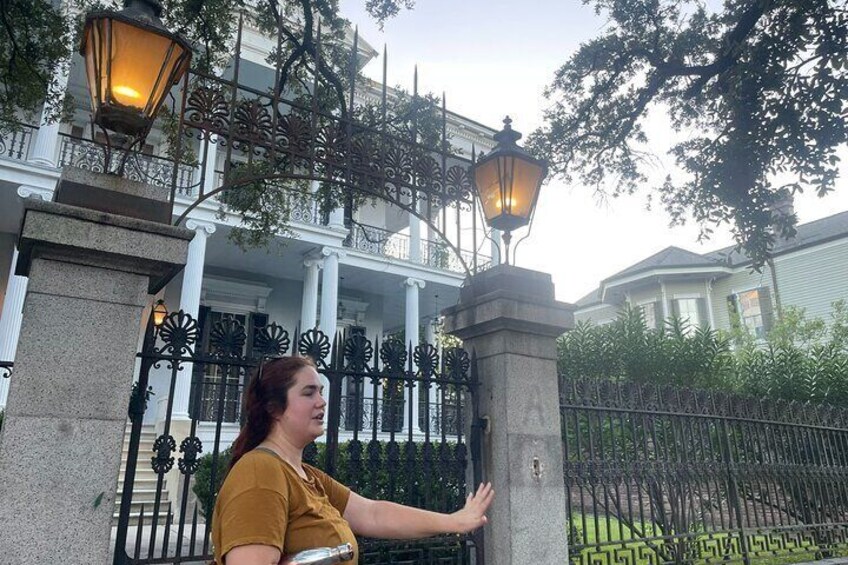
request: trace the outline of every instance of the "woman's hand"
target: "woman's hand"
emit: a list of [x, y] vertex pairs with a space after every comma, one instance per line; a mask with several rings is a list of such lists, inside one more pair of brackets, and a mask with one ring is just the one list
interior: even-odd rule
[[490, 483], [481, 483], [476, 492], [468, 495], [464, 508], [452, 514], [451, 517], [455, 527], [452, 529], [457, 533], [466, 533], [484, 526], [487, 522], [487, 518], [485, 514], [493, 499], [494, 495], [494, 491]]

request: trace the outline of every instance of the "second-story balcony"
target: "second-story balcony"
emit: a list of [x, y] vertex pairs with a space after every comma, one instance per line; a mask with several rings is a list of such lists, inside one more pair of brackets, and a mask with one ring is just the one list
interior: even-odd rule
[[[456, 273], [464, 273], [463, 260], [469, 269], [480, 271], [491, 266], [491, 258], [478, 253], [468, 250], [461, 250], [462, 262], [450, 246], [443, 242], [421, 239], [417, 254], [411, 252], [412, 243], [408, 234], [375, 226], [354, 222], [344, 243], [347, 247], [370, 254], [424, 265], [431, 268]], [[107, 168], [106, 149], [105, 144], [63, 133], [58, 133], [56, 163], [58, 167], [71, 166], [93, 171], [115, 173], [121, 165], [121, 154], [115, 154]], [[160, 187], [170, 192], [175, 170], [173, 159], [143, 152], [130, 154], [125, 160], [123, 174], [126, 178]], [[0, 134], [0, 158], [24, 163], [30, 158], [38, 131], [36, 126], [18, 124], [17, 126]], [[293, 224], [326, 225], [327, 219], [321, 209], [320, 202], [314, 198], [292, 197], [290, 219]], [[201, 176], [198, 167], [180, 164], [176, 169], [176, 198], [188, 201], [198, 195]], [[216, 170], [213, 183], [220, 180], [221, 172]]]

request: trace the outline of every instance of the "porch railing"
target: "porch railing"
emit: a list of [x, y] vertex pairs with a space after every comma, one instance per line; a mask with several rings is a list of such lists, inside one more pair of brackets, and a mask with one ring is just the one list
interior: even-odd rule
[[3, 124], [0, 124], [0, 151], [0, 157], [5, 157], [10, 159], [24, 161], [28, 158], [33, 137], [38, 128], [34, 126], [22, 124], [16, 124], [11, 127], [15, 128], [8, 131], [3, 130]]
[[382, 228], [365, 224], [357, 223], [351, 226], [349, 235], [345, 242], [348, 247], [373, 254], [386, 256], [401, 260], [410, 260], [410, 244], [408, 235], [395, 232]]

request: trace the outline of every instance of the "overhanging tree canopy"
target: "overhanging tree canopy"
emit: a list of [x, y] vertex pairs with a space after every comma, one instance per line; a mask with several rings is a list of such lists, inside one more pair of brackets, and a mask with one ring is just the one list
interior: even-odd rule
[[550, 160], [552, 170], [570, 181], [578, 181], [612, 194], [630, 193], [649, 182], [651, 162], [645, 126], [649, 111], [665, 111], [678, 140], [669, 151], [683, 173], [653, 186], [674, 222], [681, 222], [689, 215], [700, 224], [702, 236], [708, 236], [714, 226], [729, 222], [737, 241], [758, 267], [767, 260], [775, 238], [793, 235], [796, 217], [778, 206], [787, 195], [810, 189], [822, 196], [833, 190], [838, 174], [838, 151], [848, 141], [848, 13], [845, 0], [727, 0], [715, 10], [696, 0], [583, 0], [610, 19], [605, 33], [583, 45], [558, 71], [546, 93], [553, 104], [546, 110], [545, 125], [531, 138], [536, 149]]

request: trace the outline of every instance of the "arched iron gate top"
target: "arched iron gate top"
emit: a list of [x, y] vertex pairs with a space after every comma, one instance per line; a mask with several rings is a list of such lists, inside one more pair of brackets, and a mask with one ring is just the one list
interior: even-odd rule
[[[241, 82], [243, 21], [239, 22], [231, 79], [196, 70], [188, 72], [173, 101], [178, 123], [173, 153], [180, 156], [186, 152], [184, 145], [191, 139], [199, 143], [200, 181], [182, 187], [179, 178], [185, 165], [175, 161], [171, 182], [170, 204], [173, 208], [178, 196], [188, 204], [174, 223], [181, 224], [193, 209], [209, 199], [257, 183], [270, 183], [293, 194], [310, 195], [311, 185], [318, 182], [320, 195], [328, 201], [352, 198], [383, 200], [419, 218], [452, 249], [468, 274], [477, 270], [477, 243], [482, 243], [485, 226], [479, 214], [471, 171], [476, 156], [474, 146], [469, 157], [451, 147], [448, 131], [448, 113], [443, 95], [440, 108], [429, 108], [441, 119], [439, 141], [423, 144], [415, 111], [407, 121], [391, 114], [388, 101], [397, 94], [388, 92], [385, 58], [379, 105], [356, 104], [358, 40], [355, 36], [350, 53], [347, 100], [330, 109], [318, 102], [323, 85], [318, 70], [322, 65], [319, 29], [311, 86], [295, 96], [291, 85], [281, 84], [282, 58], [275, 63], [275, 86], [265, 92]], [[223, 171], [215, 171], [214, 182], [207, 183], [208, 161], [216, 157], [215, 147], [225, 151]], [[474, 255], [470, 266], [460, 252], [464, 232], [469, 232]], [[429, 105], [419, 94], [416, 70], [412, 104]], [[456, 231], [448, 227], [448, 210], [453, 208]], [[279, 28], [277, 42], [281, 45], [286, 30]]]

